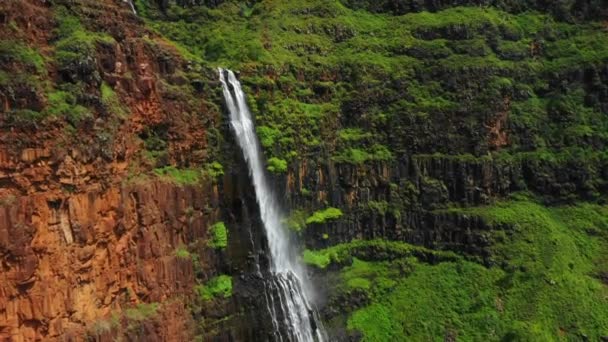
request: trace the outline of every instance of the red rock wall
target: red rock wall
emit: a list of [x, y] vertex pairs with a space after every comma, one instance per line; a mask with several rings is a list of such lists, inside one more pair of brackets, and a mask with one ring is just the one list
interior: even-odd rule
[[[174, 255], [176, 248], [206, 237], [203, 192], [201, 188], [191, 187], [180, 188], [173, 184], [157, 182], [124, 188], [114, 188], [62, 197], [53, 197], [43, 193], [14, 199], [12, 203], [0, 207], [0, 255], [2, 259], [2, 271], [0, 275], [0, 340], [20, 341], [51, 340], [66, 336], [82, 336], [91, 332], [96, 322], [109, 318], [138, 303], [164, 303], [171, 300], [184, 304], [191, 295], [195, 281], [191, 258], [180, 259]], [[175, 329], [176, 326], [188, 326], [189, 315], [177, 309], [178, 317], [170, 317], [159, 334], [162, 340], [180, 340], [176, 333], [188, 335], [188, 329]]]
[[[206, 248], [207, 226], [216, 220], [213, 203], [218, 191], [204, 186], [182, 186], [159, 180], [151, 171], [167, 164], [178, 167], [203, 169], [208, 160], [206, 129], [215, 124], [218, 112], [208, 108], [204, 94], [195, 91], [183, 75], [190, 66], [173, 47], [145, 28], [143, 22], [131, 14], [127, 4], [120, 0], [45, 1], [35, 0], [0, 0], [0, 39], [17, 40], [39, 51], [46, 59], [46, 72], [40, 76], [51, 87], [12, 96], [9, 90], [0, 88], [0, 341], [81, 341], [91, 337], [95, 340], [190, 341], [194, 334], [194, 324], [190, 308], [195, 280], [193, 258], [176, 258], [175, 250], [185, 245], [199, 254], [197, 268], [214, 273], [215, 255]], [[48, 90], [65, 81], [54, 61], [54, 30], [57, 24], [54, 14], [58, 5], [63, 5], [91, 32], [104, 32], [115, 38], [115, 43], [96, 47], [94, 59], [100, 79], [113, 89], [127, 113], [122, 116], [92, 104], [93, 119], [87, 123], [71, 126], [64, 120], [40, 122], [30, 127], [16, 127], [5, 120], [15, 108], [45, 109]], [[143, 134], [158, 127], [166, 130], [167, 157], [162, 166], [147, 158]], [[129, 317], [128, 312], [143, 303], [159, 303], [154, 315], [145, 319]], [[99, 98], [99, 84], [85, 84], [90, 96]], [[23, 67], [0, 63], [2, 70]]]

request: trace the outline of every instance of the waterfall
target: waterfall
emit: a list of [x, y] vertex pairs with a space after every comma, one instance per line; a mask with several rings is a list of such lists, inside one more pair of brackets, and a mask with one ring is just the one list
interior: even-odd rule
[[230, 115], [230, 123], [248, 166], [253, 182], [256, 197], [265, 231], [267, 236], [270, 255], [270, 278], [265, 280], [266, 286], [264, 295], [272, 322], [274, 337], [276, 341], [322, 341], [326, 340], [325, 332], [316, 312], [311, 305], [309, 298], [310, 291], [305, 288], [304, 275], [304, 270], [297, 260], [290, 242], [290, 236], [282, 223], [284, 218], [273, 192], [270, 187], [266, 178], [262, 152], [255, 132], [255, 128], [240, 84], [232, 71], [219, 68], [219, 74], [223, 89], [223, 93]]

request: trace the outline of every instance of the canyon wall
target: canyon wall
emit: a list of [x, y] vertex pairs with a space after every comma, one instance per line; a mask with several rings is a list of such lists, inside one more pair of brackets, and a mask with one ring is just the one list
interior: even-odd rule
[[187, 74], [193, 68], [172, 45], [147, 29], [122, 1], [6, 1], [0, 4], [0, 34], [2, 38], [0, 97], [0, 249], [0, 341], [68, 341], [97, 340], [188, 341], [201, 332], [194, 318], [195, 286], [217, 274], [222, 263], [221, 253], [208, 246], [209, 234], [208, 227], [219, 219], [217, 181], [198, 173], [194, 182], [184, 182], [166, 173], [152, 171], [172, 164], [181, 167], [202, 167], [207, 161], [207, 132], [219, 114], [217, 108], [208, 108], [198, 70], [195, 77]]

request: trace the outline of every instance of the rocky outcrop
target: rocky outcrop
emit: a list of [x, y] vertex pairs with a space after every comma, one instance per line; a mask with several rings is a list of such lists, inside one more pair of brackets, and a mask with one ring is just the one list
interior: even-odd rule
[[589, 165], [583, 157], [569, 156], [559, 161], [544, 159], [535, 154], [523, 155], [501, 158], [476, 158], [468, 156], [416, 155], [393, 162], [377, 162], [359, 165], [347, 164], [317, 164], [302, 162], [289, 171], [286, 176], [274, 179], [279, 187], [285, 189], [285, 198], [292, 208], [311, 212], [330, 205], [340, 208], [345, 212], [342, 218], [322, 224], [309, 225], [304, 232], [307, 247], [321, 248], [356, 239], [386, 238], [438, 249], [447, 249], [465, 253], [483, 256], [487, 255], [486, 248], [490, 246], [487, 231], [491, 229], [509, 229], [509, 227], [492, 227], [477, 218], [441, 211], [449, 206], [463, 207], [488, 204], [494, 199], [503, 198], [514, 192], [527, 191], [537, 194], [549, 202], [566, 202], [579, 198], [595, 198], [607, 190], [605, 186], [608, 167], [606, 162]]
[[[210, 216], [204, 213], [206, 203], [203, 189], [196, 187], [180, 187], [160, 181], [128, 187], [92, 190], [88, 192], [66, 196], [41, 193], [17, 198], [0, 208], [0, 254], [3, 268], [0, 293], [0, 332], [3, 338], [20, 341], [59, 339], [64, 336], [82, 336], [93, 332], [95, 325], [140, 303], [166, 303], [172, 300], [182, 303], [165, 314], [167, 321], [172, 323], [163, 325], [156, 340], [166, 340], [176, 325], [190, 326], [189, 315], [179, 315], [184, 309], [195, 282], [192, 260], [175, 256], [176, 249], [199, 239], [207, 240], [205, 227]], [[213, 261], [206, 257], [204, 262], [213, 265]], [[189, 335], [187, 329], [180, 334]]]

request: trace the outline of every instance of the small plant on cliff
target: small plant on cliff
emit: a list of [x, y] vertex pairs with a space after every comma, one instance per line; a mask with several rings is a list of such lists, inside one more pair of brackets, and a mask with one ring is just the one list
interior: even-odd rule
[[9, 41], [0, 41], [0, 61], [7, 61], [24, 65], [28, 67], [33, 68], [36, 73], [40, 74], [45, 71], [45, 63], [44, 59], [37, 50], [31, 48], [19, 42]]
[[64, 91], [54, 91], [48, 94], [48, 106], [45, 112], [48, 116], [59, 117], [65, 117], [72, 125], [76, 125], [83, 120], [92, 118], [92, 114], [90, 110], [83, 106], [78, 104], [76, 96], [70, 92]]
[[268, 164], [267, 168], [270, 172], [279, 174], [280, 173], [285, 173], [287, 170], [287, 161], [285, 160], [274, 157], [270, 157], [272, 158], [268, 159]]
[[100, 87], [101, 99], [105, 109], [113, 114], [117, 115], [124, 118], [127, 113], [116, 93], [114, 91], [108, 84], [104, 82]]
[[321, 224], [331, 220], [335, 220], [343, 216], [341, 209], [330, 207], [323, 210], [318, 211], [314, 212], [311, 216], [306, 219], [306, 224]]
[[184, 246], [177, 248], [174, 253], [177, 258], [182, 259], [189, 259], [191, 258], [191, 254]]
[[213, 163], [208, 164], [206, 168], [205, 169], [207, 174], [213, 179], [217, 179], [222, 176], [224, 175], [224, 170], [222, 164], [216, 161], [211, 162]]
[[331, 262], [330, 254], [325, 253], [321, 253], [317, 251], [310, 250], [306, 249], [303, 254], [303, 259], [304, 263], [308, 265], [312, 265], [322, 269], [326, 268]]
[[208, 243], [208, 246], [217, 249], [226, 249], [228, 242], [228, 234], [227, 229], [224, 223], [220, 221], [214, 224], [208, 229], [211, 234], [211, 238]]
[[371, 150], [366, 150], [358, 148], [348, 148], [338, 153], [332, 158], [335, 162], [339, 163], [358, 164], [362, 164], [369, 161], [389, 161], [393, 159], [392, 153], [390, 151], [386, 146], [378, 144], [374, 144], [371, 148]]
[[232, 277], [225, 275], [220, 275], [211, 279], [204, 285], [198, 285], [194, 288], [200, 299], [204, 301], [208, 301], [219, 297], [224, 298], [228, 298], [232, 296]]
[[185, 169], [179, 169], [174, 166], [168, 166], [161, 168], [154, 169], [154, 173], [162, 178], [165, 178], [174, 182], [180, 185], [192, 185], [197, 184], [200, 180], [201, 174], [201, 170]]

